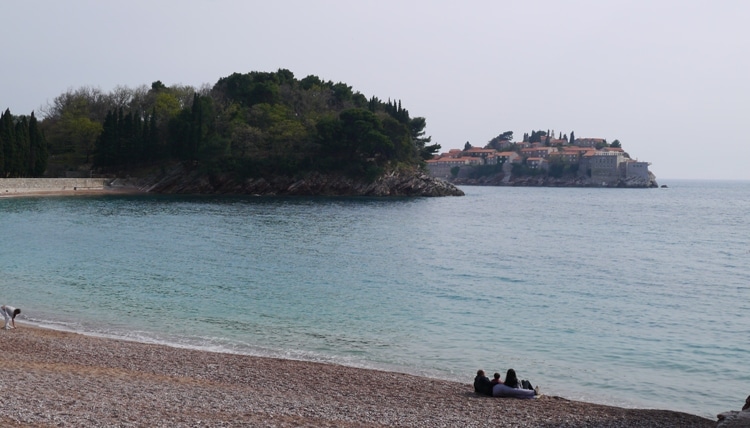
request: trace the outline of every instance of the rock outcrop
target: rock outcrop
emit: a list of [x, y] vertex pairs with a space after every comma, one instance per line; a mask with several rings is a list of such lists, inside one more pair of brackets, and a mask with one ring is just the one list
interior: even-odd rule
[[175, 194], [224, 194], [270, 196], [450, 196], [461, 196], [465, 193], [451, 183], [432, 177], [417, 169], [392, 171], [372, 181], [351, 178], [343, 175], [311, 173], [301, 177], [273, 176], [274, 177], [238, 179], [230, 173], [218, 173], [208, 174], [196, 165], [179, 164], [165, 171], [137, 180], [138, 186], [141, 190], [154, 193]]

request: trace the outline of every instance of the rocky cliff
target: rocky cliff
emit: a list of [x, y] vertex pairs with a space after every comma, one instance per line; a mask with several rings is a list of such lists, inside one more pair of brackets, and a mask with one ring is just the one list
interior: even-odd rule
[[417, 169], [390, 172], [371, 182], [350, 178], [342, 175], [311, 173], [301, 177], [273, 176], [275, 177], [238, 179], [234, 175], [226, 173], [207, 174], [196, 165], [179, 164], [163, 171], [134, 181], [142, 191], [169, 194], [221, 194], [275, 196], [295, 195], [300, 196], [461, 196], [465, 193], [452, 184], [432, 177]]

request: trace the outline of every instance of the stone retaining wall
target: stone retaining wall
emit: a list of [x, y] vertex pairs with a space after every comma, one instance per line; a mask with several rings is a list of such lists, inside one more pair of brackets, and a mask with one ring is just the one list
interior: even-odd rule
[[77, 190], [101, 190], [108, 186], [110, 179], [96, 178], [6, 178], [0, 180], [0, 196], [17, 193], [52, 192], [73, 192]]

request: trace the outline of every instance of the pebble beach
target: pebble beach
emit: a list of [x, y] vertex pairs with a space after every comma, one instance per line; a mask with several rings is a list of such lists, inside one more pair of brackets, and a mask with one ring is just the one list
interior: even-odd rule
[[634, 427], [714, 427], [717, 422], [694, 415], [671, 411], [621, 408], [574, 401], [547, 395], [531, 400], [483, 397], [475, 394], [471, 385], [474, 373], [467, 373], [467, 383], [458, 383], [396, 373], [309, 362], [210, 352], [97, 337], [33, 327], [17, 322], [18, 328], [0, 331], [4, 360], [0, 373], [3, 380], [3, 392], [0, 401], [0, 421], [4, 426], [67, 427], [79, 426], [136, 427], [142, 426], [199, 427], [259, 426], [268, 427]]

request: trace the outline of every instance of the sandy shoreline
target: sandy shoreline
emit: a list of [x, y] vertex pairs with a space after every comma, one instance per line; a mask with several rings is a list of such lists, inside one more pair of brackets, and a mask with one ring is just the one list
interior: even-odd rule
[[547, 395], [535, 400], [502, 399], [476, 396], [468, 378], [466, 384], [424, 378], [403, 374], [316, 363], [208, 352], [86, 336], [79, 334], [36, 328], [18, 323], [18, 329], [0, 332], [5, 359], [0, 370], [3, 386], [0, 402], [0, 422], [12, 426], [171, 426], [384, 427], [388, 426], [509, 427], [521, 426], [538, 427], [714, 427], [716, 422], [701, 417], [672, 411], [628, 409], [578, 402]]

